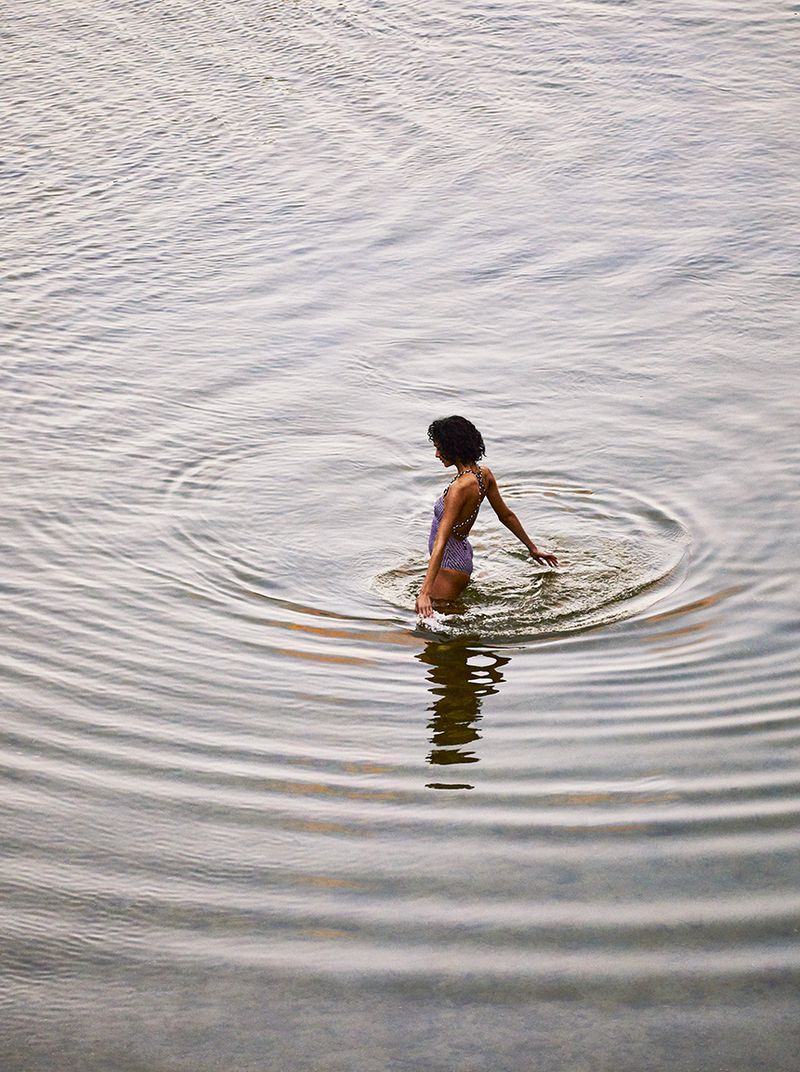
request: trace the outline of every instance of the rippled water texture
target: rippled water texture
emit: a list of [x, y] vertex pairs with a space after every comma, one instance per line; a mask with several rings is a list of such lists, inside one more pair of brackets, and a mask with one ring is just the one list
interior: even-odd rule
[[[800, 719], [798, 715], [798, 386], [797, 13], [787, 4], [504, 3], [170, 2], [32, 0], [7, 7], [3, 18], [2, 447], [3, 718], [0, 733], [0, 1065], [11, 1072], [352, 1072], [484, 1070], [567, 1072], [797, 1072], [800, 954]], [[425, 437], [430, 419], [455, 411], [478, 423], [503, 492], [534, 538], [561, 556], [557, 573], [538, 569], [485, 505], [475, 529], [475, 583], [430, 630], [413, 614], [433, 502], [448, 479]]]

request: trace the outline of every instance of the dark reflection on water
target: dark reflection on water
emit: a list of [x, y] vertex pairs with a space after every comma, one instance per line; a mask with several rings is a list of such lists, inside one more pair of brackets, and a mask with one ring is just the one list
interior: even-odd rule
[[[484, 698], [497, 692], [504, 679], [502, 668], [511, 660], [489, 649], [473, 639], [456, 638], [445, 641], [432, 641], [415, 657], [426, 664], [433, 701], [428, 710], [433, 714], [427, 726], [431, 731], [431, 751], [428, 757], [429, 764], [443, 766], [477, 763], [479, 759], [472, 746], [482, 738], [478, 728]], [[473, 789], [472, 784], [431, 782], [426, 787], [436, 789]]]

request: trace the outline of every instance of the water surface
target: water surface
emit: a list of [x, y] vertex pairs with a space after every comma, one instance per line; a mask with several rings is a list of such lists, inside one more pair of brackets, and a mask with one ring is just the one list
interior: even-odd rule
[[[7, 13], [4, 31], [2, 473], [3, 725], [0, 733], [2, 1064], [14, 1072], [399, 1069], [796, 1071], [800, 913], [800, 723], [798, 716], [797, 14], [787, 4], [495, 3], [264, 3], [32, 2]], [[424, 434], [431, 419], [455, 411], [476, 421], [503, 492], [536, 541], [560, 555], [559, 572], [541, 571], [485, 507], [474, 530], [477, 572], [462, 605], [435, 631], [420, 629], [414, 614], [432, 504], [447, 479]]]

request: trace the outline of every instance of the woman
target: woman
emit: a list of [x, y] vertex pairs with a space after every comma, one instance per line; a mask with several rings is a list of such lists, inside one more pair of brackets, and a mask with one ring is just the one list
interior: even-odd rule
[[529, 550], [534, 560], [552, 566], [558, 565], [556, 555], [540, 550], [529, 538], [516, 515], [504, 502], [493, 474], [488, 467], [477, 464], [486, 451], [481, 434], [471, 422], [460, 416], [452, 416], [433, 421], [428, 430], [428, 436], [434, 445], [436, 455], [445, 467], [456, 466], [456, 475], [435, 504], [428, 546], [430, 561], [416, 604], [417, 613], [426, 618], [433, 613], [432, 601], [451, 601], [458, 597], [467, 585], [472, 571], [473, 553], [467, 536], [477, 516], [483, 499], [487, 497], [499, 519]]

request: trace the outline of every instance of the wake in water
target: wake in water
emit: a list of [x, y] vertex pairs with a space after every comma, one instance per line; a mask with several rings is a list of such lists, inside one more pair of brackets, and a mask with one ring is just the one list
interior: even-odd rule
[[[506, 640], [534, 639], [598, 627], [631, 616], [652, 605], [680, 580], [687, 542], [685, 532], [679, 523], [651, 505], [634, 509], [620, 501], [617, 512], [607, 509], [596, 499], [581, 512], [570, 517], [570, 532], [546, 531], [547, 545], [558, 549], [559, 569], [549, 569], [533, 563], [522, 548], [511, 544], [494, 531], [475, 541], [476, 567], [471, 583], [457, 601], [439, 607], [433, 617], [416, 621], [420, 632], [454, 636], [476, 635]], [[411, 608], [424, 575], [425, 564], [417, 557], [376, 576], [373, 586], [388, 602]]]

